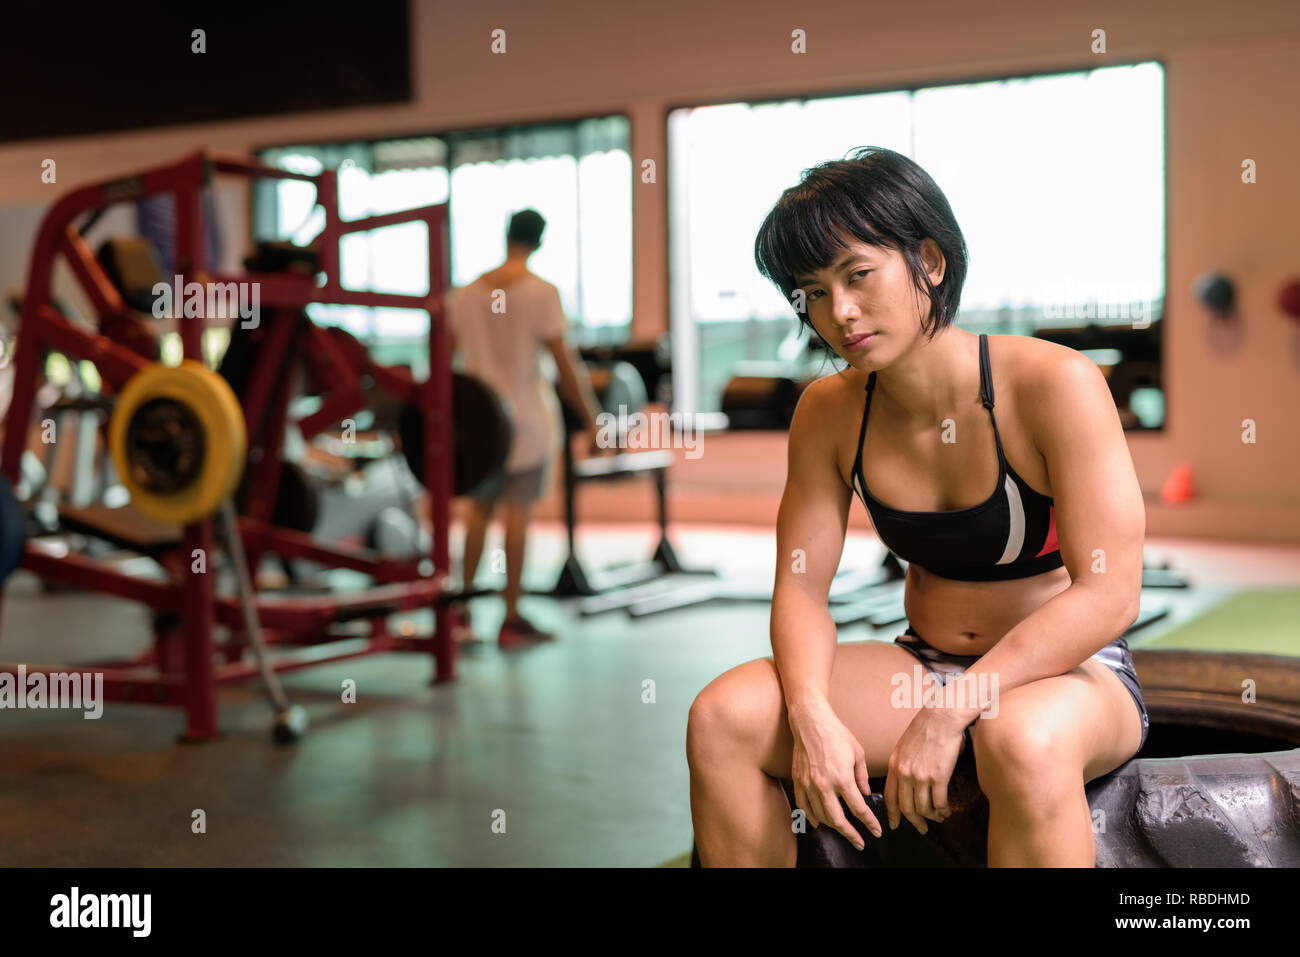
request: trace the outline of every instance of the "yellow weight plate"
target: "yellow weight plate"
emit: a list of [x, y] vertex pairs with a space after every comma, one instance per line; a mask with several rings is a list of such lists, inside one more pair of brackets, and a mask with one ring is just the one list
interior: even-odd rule
[[[183, 360], [179, 366], [151, 365], [132, 377], [117, 400], [109, 425], [109, 444], [121, 481], [131, 494], [132, 504], [144, 514], [159, 521], [188, 525], [209, 517], [238, 486], [246, 464], [247, 440], [242, 408], [226, 380], [197, 361]], [[136, 416], [137, 440], [147, 426], [151, 437], [162, 441], [157, 461], [143, 455], [132, 462], [127, 448], [130, 428]], [[165, 462], [173, 457], [174, 470]], [[169, 445], [167, 435], [177, 440]]]

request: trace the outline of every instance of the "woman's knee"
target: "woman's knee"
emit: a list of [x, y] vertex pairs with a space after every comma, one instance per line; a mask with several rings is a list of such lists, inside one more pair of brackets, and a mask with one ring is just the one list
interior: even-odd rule
[[698, 694], [689, 709], [687, 729], [687, 754], [689, 763], [721, 755], [733, 758], [757, 749], [764, 740], [770, 740], [773, 729], [780, 725], [784, 706], [772, 659], [761, 659], [734, 668], [715, 679]]
[[996, 717], [977, 719], [970, 728], [979, 785], [987, 796], [1033, 799], [1037, 801], [1048, 801], [1056, 790], [1064, 784], [1069, 765], [1065, 751], [1063, 735], [1055, 728], [1053, 722], [1040, 715], [1003, 712]]

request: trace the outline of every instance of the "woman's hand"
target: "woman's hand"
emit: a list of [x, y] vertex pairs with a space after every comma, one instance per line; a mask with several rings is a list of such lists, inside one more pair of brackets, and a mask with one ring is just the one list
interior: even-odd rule
[[878, 838], [882, 835], [881, 825], [869, 809], [863, 795], [871, 793], [863, 748], [826, 702], [798, 710], [790, 722], [794, 741], [792, 773], [796, 806], [803, 810], [814, 827], [824, 823], [835, 829], [860, 851], [866, 847], [860, 834], [848, 821], [840, 806], [839, 798], [843, 797], [847, 806]]
[[948, 786], [963, 744], [964, 725], [952, 710], [922, 707], [900, 737], [889, 759], [885, 795], [890, 830], [898, 828], [900, 812], [923, 834], [929, 831], [924, 819], [942, 823], [953, 813], [948, 803]]

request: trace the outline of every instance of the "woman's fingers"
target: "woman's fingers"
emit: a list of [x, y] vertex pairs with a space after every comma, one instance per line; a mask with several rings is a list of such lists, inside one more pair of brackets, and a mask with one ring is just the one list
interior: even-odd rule
[[816, 828], [816, 820], [811, 808], [806, 789], [796, 780], [794, 783], [794, 789], [795, 803], [796, 807], [804, 813], [806, 823]]
[[915, 802], [915, 793], [916, 783], [914, 779], [909, 776], [899, 774], [899, 813], [913, 824], [921, 834], [927, 833], [927, 825], [916, 809]]
[[919, 780], [915, 782], [913, 791], [914, 803], [917, 815], [925, 819], [937, 820], [937, 816], [932, 803], [932, 793], [931, 782]]
[[880, 823], [868, 806], [863, 796], [872, 794], [869, 778], [869, 772], [865, 760], [865, 754], [859, 754], [855, 763], [855, 779], [857, 787], [849, 796], [849, 807], [857, 817], [865, 823], [875, 836], [879, 838], [883, 832]]
[[933, 786], [933, 804], [936, 815], [936, 820], [945, 821], [951, 816], [952, 810], [948, 802], [948, 781], [936, 781]]
[[825, 791], [823, 797], [827, 813], [826, 819], [828, 824], [837, 831], [859, 851], [864, 849], [865, 845], [860, 834], [846, 818], [841, 807], [838, 793], [833, 791]]
[[804, 789], [804, 803], [799, 805], [805, 810], [807, 823], [816, 828], [827, 822], [828, 818], [828, 813], [818, 789], [815, 785]]
[[886, 804], [887, 817], [891, 830], [897, 829], [899, 818], [899, 787], [898, 774], [891, 766], [888, 771], [884, 793]]
[[[875, 837], [879, 838], [882, 833], [879, 823], [869, 808], [863, 795], [857, 786], [851, 786], [842, 791], [844, 800], [851, 813], [867, 827]], [[853, 832], [857, 834], [856, 827]], [[860, 845], [859, 850], [864, 849]]]

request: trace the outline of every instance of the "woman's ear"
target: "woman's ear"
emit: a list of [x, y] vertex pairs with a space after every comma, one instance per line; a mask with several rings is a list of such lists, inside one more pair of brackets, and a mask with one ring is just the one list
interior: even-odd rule
[[941, 283], [946, 272], [946, 261], [941, 248], [933, 239], [927, 237], [922, 242], [920, 249], [921, 257], [933, 285], [937, 287]]

